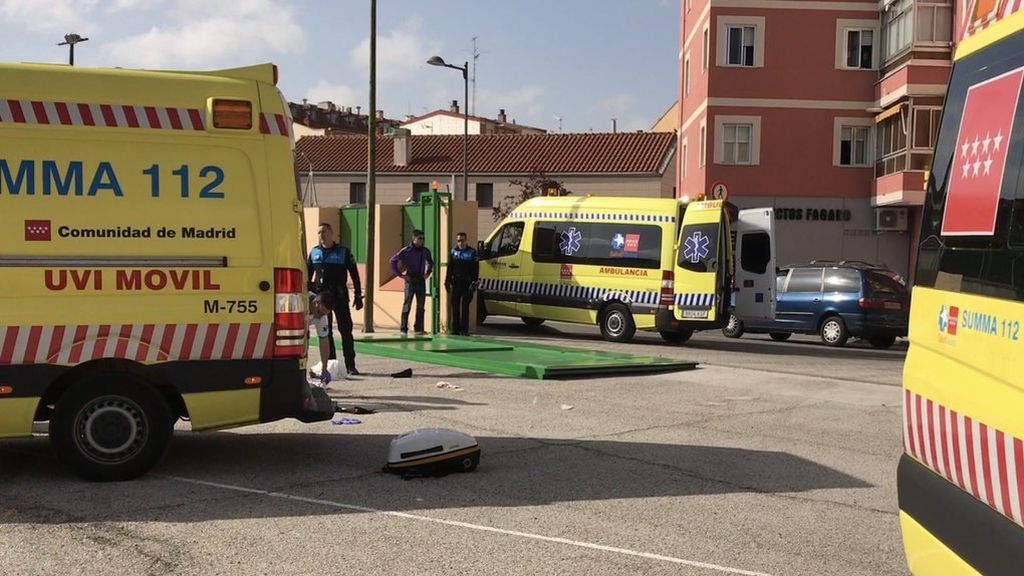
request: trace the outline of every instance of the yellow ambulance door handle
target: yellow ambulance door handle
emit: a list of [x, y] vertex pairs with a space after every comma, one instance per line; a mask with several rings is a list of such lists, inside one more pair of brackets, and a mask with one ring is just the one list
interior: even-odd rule
[[520, 266], [515, 264], [511, 264], [507, 266], [511, 269], [516, 269], [520, 268]]

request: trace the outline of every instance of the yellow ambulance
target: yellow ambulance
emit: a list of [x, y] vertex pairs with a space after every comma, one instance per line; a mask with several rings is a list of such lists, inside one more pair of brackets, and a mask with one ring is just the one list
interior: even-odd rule
[[[597, 325], [606, 340], [618, 342], [630, 341], [637, 330], [657, 331], [666, 341], [675, 343], [687, 341], [696, 330], [720, 328], [728, 319], [734, 278], [750, 292], [761, 291], [743, 312], [752, 315], [772, 314], [774, 265], [772, 210], [731, 211], [723, 200], [697, 201], [670, 199], [565, 196], [531, 198], [516, 208], [479, 247], [480, 277], [478, 320], [491, 315], [520, 317], [527, 325], [539, 325], [546, 320]], [[764, 242], [763, 249], [748, 248], [750, 257], [764, 260], [751, 272], [733, 267], [733, 245], [752, 247], [755, 240]], [[744, 228], [734, 230], [735, 224], [744, 222]]]
[[58, 458], [80, 476], [95, 480], [124, 480], [144, 473], [161, 457], [178, 418], [188, 419], [193, 430], [208, 430], [293, 417], [307, 422], [330, 418], [334, 412], [324, 391], [311, 389], [304, 376], [307, 346], [305, 262], [288, 105], [276, 87], [276, 68], [270, 64], [204, 73], [72, 68], [56, 65], [0, 64], [0, 325], [0, 439], [30, 436], [34, 422], [49, 421], [49, 436]]

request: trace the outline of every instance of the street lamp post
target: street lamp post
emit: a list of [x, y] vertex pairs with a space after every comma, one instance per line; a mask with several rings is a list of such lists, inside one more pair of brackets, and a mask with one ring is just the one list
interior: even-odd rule
[[65, 41], [57, 44], [59, 46], [68, 45], [70, 50], [69, 59], [69, 65], [74, 67], [74, 48], [75, 44], [89, 40], [89, 38], [84, 38], [77, 34], [73, 33], [69, 33], [64, 36]]
[[433, 56], [428, 59], [427, 63], [431, 65], [445, 67], [461, 71], [464, 79], [464, 94], [463, 109], [464, 123], [463, 146], [463, 200], [468, 201], [468, 61], [462, 67], [446, 63], [440, 56]]

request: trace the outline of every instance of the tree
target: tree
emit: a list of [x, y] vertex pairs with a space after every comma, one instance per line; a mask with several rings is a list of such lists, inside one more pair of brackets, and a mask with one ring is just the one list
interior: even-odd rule
[[533, 170], [525, 180], [514, 179], [509, 181], [510, 185], [519, 188], [516, 192], [506, 196], [494, 205], [493, 210], [494, 221], [498, 222], [510, 215], [516, 207], [531, 198], [539, 196], [549, 195], [549, 190], [556, 189], [558, 197], [573, 194], [559, 182], [549, 177], [542, 171]]

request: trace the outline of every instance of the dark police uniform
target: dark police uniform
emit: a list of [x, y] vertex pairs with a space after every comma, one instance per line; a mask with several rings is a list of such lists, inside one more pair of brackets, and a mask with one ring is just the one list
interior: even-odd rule
[[468, 247], [461, 249], [454, 247], [450, 251], [446, 275], [445, 284], [449, 294], [449, 304], [450, 334], [469, 335], [469, 307], [473, 297], [473, 291], [479, 275], [479, 265], [476, 252], [473, 248]]
[[[325, 249], [318, 245], [312, 249], [307, 262], [308, 274], [313, 283], [313, 290], [317, 292], [329, 291], [334, 294], [336, 301], [334, 311], [342, 337], [343, 354], [346, 368], [351, 373], [355, 370], [355, 354], [353, 338], [353, 326], [347, 286], [351, 278], [357, 309], [362, 309], [362, 290], [357, 266], [351, 252], [348, 248], [335, 243], [332, 247]], [[330, 359], [336, 358], [335, 342], [331, 330], [330, 341]], [[322, 359], [325, 367], [327, 359]], [[329, 317], [328, 325], [332, 324]]]

